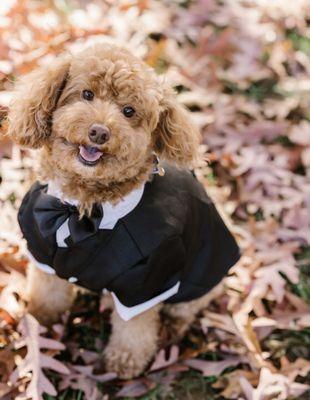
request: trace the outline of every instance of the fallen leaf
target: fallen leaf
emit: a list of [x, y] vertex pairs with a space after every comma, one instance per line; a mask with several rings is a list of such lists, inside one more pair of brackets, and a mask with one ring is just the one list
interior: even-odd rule
[[172, 345], [169, 351], [168, 358], [166, 358], [166, 354], [165, 349], [161, 349], [159, 352], [150, 368], [150, 371], [154, 371], [160, 369], [165, 368], [177, 362], [179, 355], [179, 350], [178, 346], [174, 345]]
[[19, 323], [19, 331], [21, 332], [22, 336], [18, 344], [19, 348], [26, 346], [27, 348], [27, 355], [17, 367], [10, 377], [10, 381], [14, 384], [20, 379], [26, 377], [31, 373], [31, 377], [25, 393], [30, 399], [43, 399], [43, 393], [46, 393], [52, 396], [56, 396], [57, 392], [55, 388], [46, 376], [43, 369], [50, 369], [61, 374], [68, 374], [69, 370], [64, 364], [52, 357], [40, 351], [41, 349], [58, 350], [56, 351], [62, 350], [65, 348], [63, 344], [54, 340], [43, 337], [41, 334], [45, 332], [45, 328], [41, 327], [34, 317], [29, 314], [26, 314]]
[[184, 361], [185, 365], [186, 365], [194, 369], [196, 369], [202, 372], [203, 376], [219, 375], [227, 368], [232, 366], [236, 366], [244, 361], [243, 360], [243, 359], [239, 357], [234, 358], [232, 357], [233, 358], [228, 358], [222, 361], [208, 361], [197, 359], [193, 359]]
[[297, 397], [309, 389], [308, 385], [292, 382], [286, 377], [280, 374], [274, 374], [267, 368], [262, 368], [260, 375], [259, 382], [257, 388], [253, 388], [249, 381], [243, 376], [240, 377], [240, 384], [244, 394], [247, 400], [266, 400], [266, 395], [271, 396], [278, 396], [275, 398], [284, 400], [291, 396]]
[[134, 397], [134, 398], [142, 396], [148, 392], [156, 387], [156, 383], [153, 381], [149, 379], [145, 378], [141, 378], [125, 384], [123, 388], [115, 394], [117, 398], [122, 397]]

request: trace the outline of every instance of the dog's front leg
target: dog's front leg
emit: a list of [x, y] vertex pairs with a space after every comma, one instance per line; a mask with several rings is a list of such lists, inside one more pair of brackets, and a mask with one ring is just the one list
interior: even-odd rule
[[74, 290], [73, 285], [59, 278], [55, 275], [49, 274], [42, 271], [32, 264], [30, 264], [27, 280], [27, 291], [28, 311], [36, 317], [42, 324], [49, 324], [57, 321], [60, 315], [67, 310], [69, 310], [74, 299]]
[[115, 309], [112, 315], [112, 333], [108, 344], [104, 353], [106, 366], [108, 371], [117, 373], [119, 378], [128, 379], [140, 375], [144, 370], [156, 352], [158, 344], [158, 337], [160, 325], [160, 318], [159, 311], [162, 306], [158, 305], [126, 322], [117, 315]]
[[190, 328], [196, 317], [198, 313], [207, 308], [211, 302], [216, 298], [220, 297], [223, 293], [223, 283], [221, 282], [216, 286], [209, 292], [199, 298], [187, 302], [183, 302], [174, 304], [166, 304], [163, 308], [163, 313], [169, 316], [172, 320], [170, 323], [170, 329], [172, 333], [175, 340], [178, 341], [182, 339], [186, 333]]

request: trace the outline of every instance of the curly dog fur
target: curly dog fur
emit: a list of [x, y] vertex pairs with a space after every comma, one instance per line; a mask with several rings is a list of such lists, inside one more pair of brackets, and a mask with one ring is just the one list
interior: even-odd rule
[[[152, 151], [156, 151], [161, 156], [181, 165], [191, 164], [197, 156], [199, 133], [195, 126], [190, 122], [188, 114], [176, 101], [172, 90], [160, 82], [154, 71], [124, 49], [106, 45], [96, 45], [74, 56], [64, 55], [51, 65], [35, 71], [24, 77], [17, 86], [9, 117], [10, 121], [9, 133], [15, 141], [22, 145], [34, 148], [42, 147], [41, 173], [45, 180], [57, 180], [68, 197], [78, 199], [82, 208], [88, 208], [93, 202], [116, 201], [148, 179], [152, 164]], [[79, 144], [89, 145], [87, 133], [90, 126], [95, 123], [104, 124], [112, 133], [111, 138], [101, 149], [112, 156], [103, 160], [94, 168], [86, 168], [76, 159]], [[132, 118], [125, 118], [121, 111], [126, 104], [132, 106], [137, 111]], [[93, 101], [87, 102], [80, 96], [84, 89], [91, 90], [95, 95]]]
[[[157, 76], [153, 70], [125, 49], [105, 44], [100, 44], [86, 49], [75, 55], [63, 55], [50, 64], [32, 72], [21, 79], [16, 86], [16, 91], [9, 115], [9, 135], [20, 145], [32, 148], [40, 148], [41, 160], [39, 173], [41, 181], [56, 181], [66, 197], [77, 199], [81, 213], [89, 211], [94, 203], [109, 201], [116, 203], [125, 195], [148, 180], [153, 167], [153, 151], [163, 158], [181, 166], [192, 166], [198, 158], [199, 133], [186, 110], [176, 100], [172, 89]], [[120, 377], [129, 378], [140, 374], [156, 352], [160, 323], [159, 312], [162, 307], [158, 306], [125, 323], [114, 312], [112, 316], [112, 335], [105, 351], [107, 368], [118, 373]], [[36, 269], [31, 269], [29, 275], [29, 309], [40, 318], [45, 320], [55, 320], [59, 314], [69, 308], [73, 298], [72, 285], [54, 276], [47, 276]], [[105, 156], [93, 167], [84, 166], [78, 159], [79, 145], [90, 146], [88, 130], [94, 123], [104, 125], [111, 133], [110, 139], [99, 147]], [[187, 304], [182, 313], [182, 304], [174, 307], [165, 307], [166, 311], [178, 319], [177, 324], [181, 323], [185, 331], [198, 311], [205, 306], [211, 294]], [[121, 111], [126, 106], [134, 107], [135, 113], [131, 118], [126, 118]], [[92, 101], [85, 100], [81, 95], [86, 89], [94, 93]]]

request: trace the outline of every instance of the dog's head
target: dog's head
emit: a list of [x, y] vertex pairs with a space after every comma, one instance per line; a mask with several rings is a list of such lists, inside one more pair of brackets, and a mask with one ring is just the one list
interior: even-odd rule
[[68, 177], [78, 184], [82, 182], [92, 184], [101, 182], [106, 186], [127, 181], [139, 175], [142, 170], [149, 166], [154, 151], [161, 157], [181, 165], [188, 165], [196, 158], [199, 139], [198, 129], [191, 123], [188, 112], [177, 103], [173, 92], [167, 85], [162, 83], [152, 69], [124, 49], [102, 43], [89, 48], [76, 55], [66, 55], [62, 56], [49, 65], [41, 68], [22, 78], [16, 87], [16, 91], [9, 115], [9, 135], [21, 145], [32, 148], [43, 147], [45, 160], [52, 175], [57, 171], [60, 176]]

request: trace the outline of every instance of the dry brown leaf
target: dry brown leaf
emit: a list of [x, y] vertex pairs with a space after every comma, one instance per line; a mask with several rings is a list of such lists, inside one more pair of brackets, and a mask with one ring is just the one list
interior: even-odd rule
[[82, 390], [86, 399], [90, 399], [97, 400], [102, 399], [102, 393], [98, 392], [97, 385], [98, 382], [102, 383], [107, 382], [116, 378], [116, 373], [94, 374], [93, 372], [94, 366], [68, 365], [70, 373], [62, 377], [61, 381], [59, 385], [59, 390], [62, 391], [68, 388], [70, 388], [78, 390]]
[[218, 389], [222, 389], [220, 395], [228, 399], [232, 399], [239, 398], [243, 394], [242, 389], [240, 385], [240, 378], [242, 377], [246, 378], [248, 382], [252, 385], [257, 385], [258, 379], [257, 373], [250, 371], [237, 369], [232, 372], [223, 375], [219, 377], [217, 381], [211, 386]]
[[231, 357], [221, 361], [208, 361], [197, 359], [193, 359], [184, 361], [185, 365], [186, 365], [201, 372], [202, 372], [203, 376], [219, 375], [227, 368], [232, 366], [236, 366], [241, 363], [244, 362], [244, 358], [238, 357]]
[[46, 331], [30, 314], [26, 314], [19, 323], [19, 330], [21, 333], [21, 338], [17, 344], [19, 348], [26, 346], [27, 348], [27, 354], [11, 375], [10, 380], [15, 385], [19, 379], [27, 377], [31, 374], [30, 382], [27, 387], [25, 394], [26, 397], [36, 400], [43, 399], [43, 392], [53, 396], [57, 396], [57, 391], [44, 373], [43, 369], [50, 369], [61, 374], [68, 374], [69, 372], [68, 368], [62, 363], [46, 353], [41, 352], [41, 349], [46, 349], [59, 351], [65, 348], [63, 344], [54, 340], [43, 337], [40, 335]]
[[117, 392], [116, 396], [117, 398], [124, 397], [132, 397], [134, 398], [143, 396], [145, 394], [156, 387], [156, 383], [153, 381], [149, 379], [145, 378], [141, 378], [127, 383], [126, 383], [123, 388], [119, 391]]
[[165, 368], [177, 362], [179, 355], [179, 350], [178, 346], [174, 345], [172, 345], [169, 351], [168, 357], [166, 359], [166, 353], [165, 349], [161, 349], [157, 355], [153, 363], [150, 368], [150, 371], [154, 371], [160, 369]]
[[280, 374], [274, 374], [267, 368], [262, 368], [257, 388], [253, 388], [249, 381], [243, 376], [240, 377], [240, 384], [244, 394], [247, 400], [266, 400], [267, 395], [268, 396], [275, 399], [282, 400], [286, 400], [290, 396], [297, 397], [309, 389], [308, 385], [292, 382], [286, 377]]

